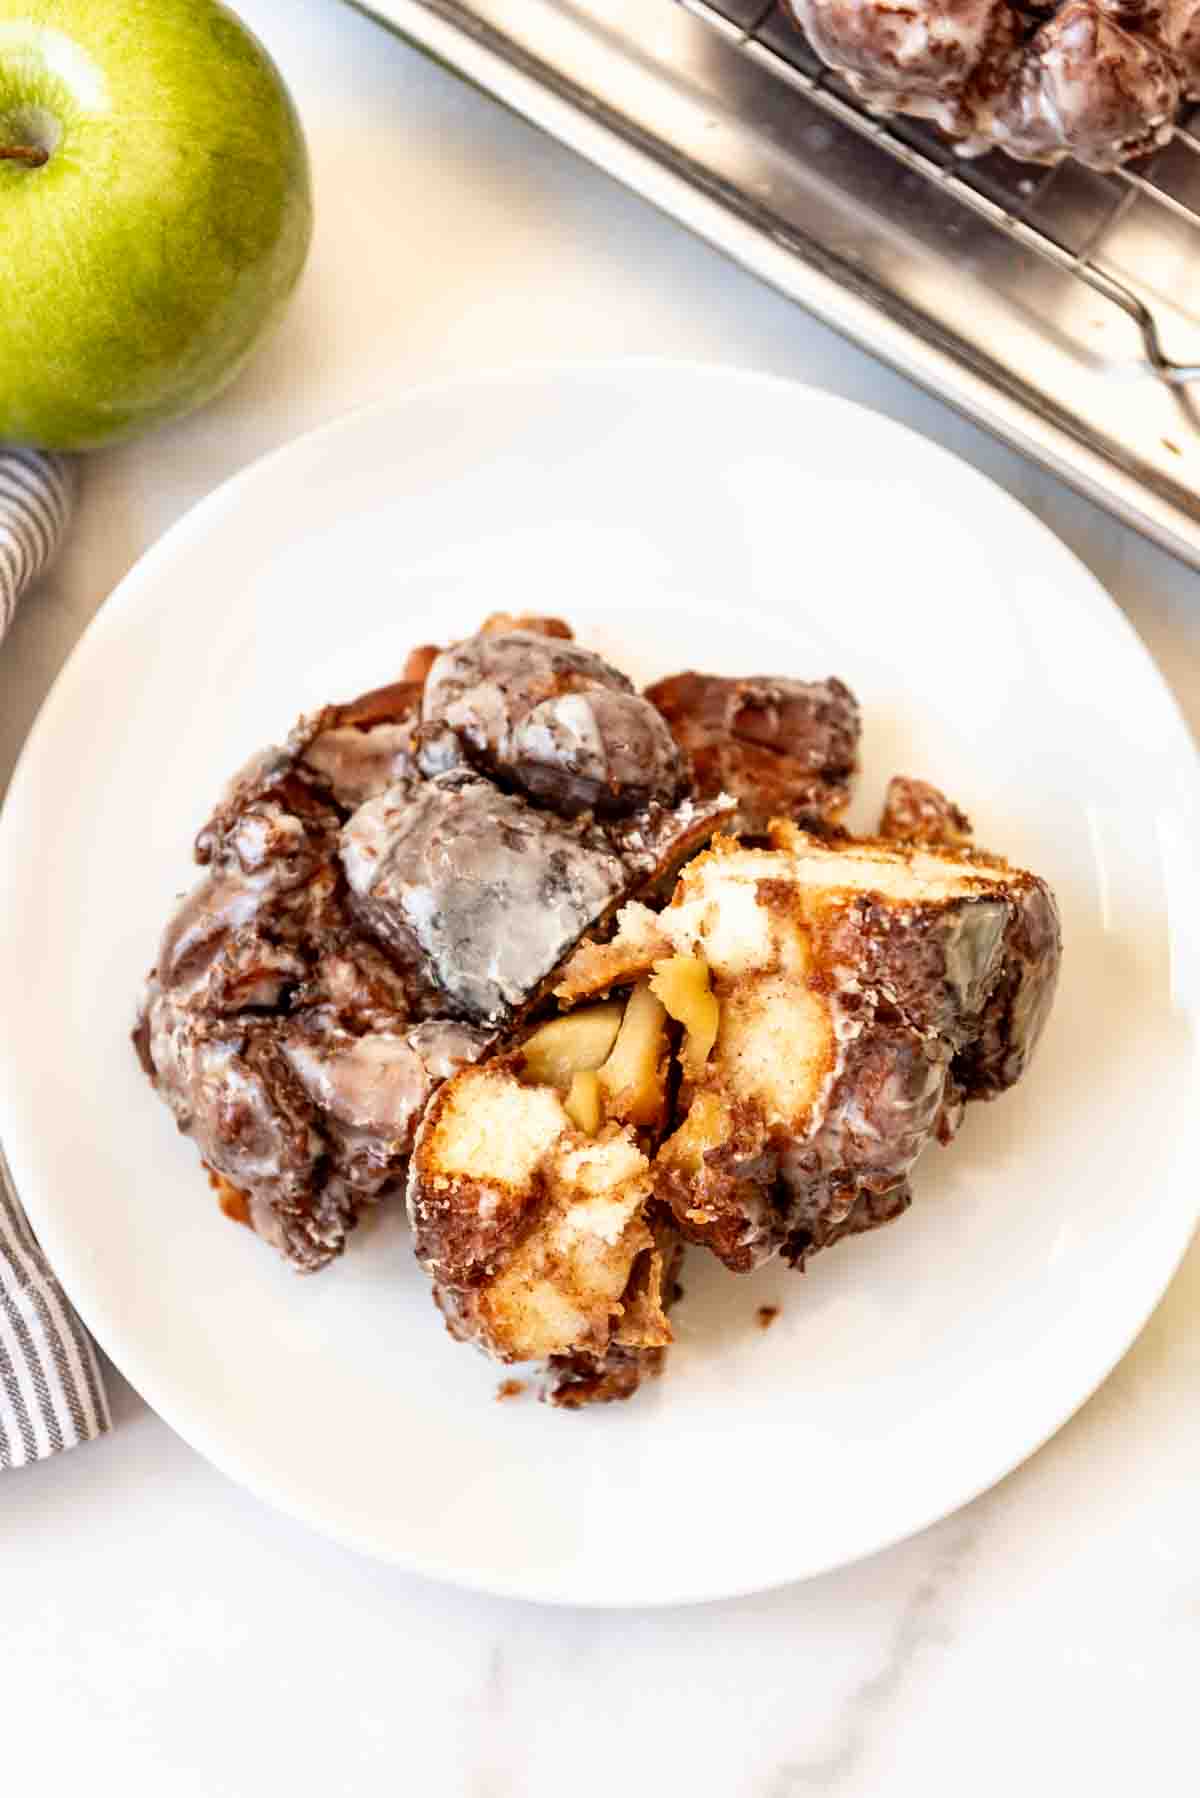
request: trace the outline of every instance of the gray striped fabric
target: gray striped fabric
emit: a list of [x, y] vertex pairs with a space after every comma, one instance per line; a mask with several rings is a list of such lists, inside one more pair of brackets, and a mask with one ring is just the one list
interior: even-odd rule
[[0, 449], [0, 639], [5, 635], [22, 592], [48, 563], [58, 544], [70, 514], [73, 491], [72, 465], [60, 457], [32, 450]]
[[[0, 1469], [25, 1465], [100, 1434], [110, 1426], [109, 1411], [95, 1352], [35, 1239], [19, 1203], [0, 1150]], [[73, 488], [71, 465], [56, 456], [16, 449], [0, 451], [0, 637], [4, 636], [24, 588], [42, 571], [55, 551], [70, 514]]]
[[110, 1427], [110, 1414], [95, 1350], [42, 1253], [18, 1202], [6, 1162], [0, 1151], [0, 1469], [25, 1465], [97, 1436]]

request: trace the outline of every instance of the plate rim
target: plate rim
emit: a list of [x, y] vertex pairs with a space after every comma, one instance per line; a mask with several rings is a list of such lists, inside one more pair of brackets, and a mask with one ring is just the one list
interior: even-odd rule
[[[375, 419], [392, 416], [448, 393], [535, 383], [607, 385], [614, 380], [685, 380], [760, 389], [801, 408], [812, 405], [858, 416], [873, 431], [920, 443], [922, 455], [950, 465], [1018, 514], [1056, 556], [1069, 560], [1092, 594], [1089, 610], [1120, 634], [1122, 654], [1139, 660], [1172, 731], [1171, 755], [1189, 801], [1188, 817], [1200, 819], [1200, 755], [1174, 693], [1129, 618], [1085, 562], [1027, 505], [964, 457], [892, 416], [816, 385], [728, 362], [650, 356], [587, 359], [541, 358], [456, 373], [397, 388], [318, 424], [250, 461], [192, 504], [139, 556], [101, 603], [53, 680], [22, 746], [0, 812], [0, 877], [43, 737], [49, 737], [80, 665], [85, 665], [138, 600], [139, 590], [154, 584], [159, 570], [255, 486], [288, 461]], [[47, 1248], [65, 1291], [87, 1328], [119, 1371], [128, 1366], [137, 1373], [123, 1376], [172, 1430], [227, 1477], [270, 1507], [354, 1551], [421, 1577], [502, 1598], [585, 1609], [614, 1610], [715, 1603], [793, 1584], [869, 1559], [957, 1512], [1025, 1463], [1062, 1429], [1100, 1388], [1140, 1336], [1179, 1270], [1200, 1221], [1200, 1188], [1190, 1209], [1182, 1204], [1145, 1302], [1133, 1308], [1132, 1321], [1098, 1359], [1095, 1375], [1056, 1421], [1036, 1431], [1015, 1459], [1009, 1444], [976, 1474], [885, 1530], [854, 1553], [804, 1559], [766, 1577], [657, 1589], [649, 1598], [615, 1590], [562, 1591], [551, 1576], [506, 1576], [486, 1567], [381, 1543], [371, 1533], [340, 1523], [286, 1480], [276, 1484], [240, 1463], [202, 1419], [179, 1416], [169, 1377], [127, 1340], [70, 1251], [69, 1231], [57, 1229], [55, 1206], [22, 1174], [20, 1107], [0, 1081], [0, 1128], [17, 1188], [31, 1224]], [[1175, 944], [1180, 926], [1167, 915], [1168, 943]]]

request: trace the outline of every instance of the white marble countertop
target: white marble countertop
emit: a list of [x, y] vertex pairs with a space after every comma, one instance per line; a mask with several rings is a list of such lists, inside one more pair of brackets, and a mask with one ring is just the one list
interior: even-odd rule
[[[1194, 1248], [1145, 1334], [1098, 1395], [1034, 1460], [964, 1512], [888, 1554], [801, 1587], [693, 1611], [598, 1614], [544, 1610], [444, 1590], [359, 1559], [266, 1510], [203, 1463], [115, 1376], [115, 1434], [63, 1458], [0, 1478], [0, 1779], [10, 1792], [121, 1791], [125, 1798], [413, 1793], [426, 1798], [668, 1791], [696, 1798], [800, 1798], [806, 1793], [877, 1794], [1194, 1792], [1191, 1712], [1200, 1655], [1200, 1246]], [[146, 443], [91, 459], [70, 547], [0, 647], [0, 780], [4, 780], [48, 683], [84, 624], [139, 553], [192, 502], [250, 460], [309, 426], [429, 374], [553, 355], [669, 354], [771, 369], [854, 396], [946, 442], [1032, 506], [1100, 576], [1150, 645], [1196, 731], [1200, 726], [1200, 580], [767, 291], [617, 187], [333, 0], [242, 0], [241, 9], [284, 66], [312, 138], [319, 226], [305, 285], [282, 331], [235, 389], [210, 411]], [[748, 1501], [786, 1517], [787, 1494], [748, 1494]]]

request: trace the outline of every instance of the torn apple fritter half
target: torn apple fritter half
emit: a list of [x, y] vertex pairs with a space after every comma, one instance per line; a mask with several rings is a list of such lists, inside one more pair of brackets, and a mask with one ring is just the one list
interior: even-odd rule
[[[929, 1139], [950, 1140], [967, 1099], [992, 1097], [1015, 1082], [1028, 1062], [1049, 1011], [1061, 958], [1058, 913], [1045, 882], [979, 851], [879, 839], [827, 841], [777, 821], [769, 849], [746, 848], [724, 838], [684, 870], [671, 904], [655, 917], [636, 905], [622, 913], [619, 935], [602, 951], [607, 992], [654, 962], [654, 986], [669, 1002], [681, 969], [704, 966], [719, 1019], [707, 1053], [712, 1013], [674, 996], [673, 1013], [686, 1022], [675, 1126], [654, 1158], [654, 1190], [686, 1238], [706, 1245], [737, 1272], [752, 1268], [779, 1251], [795, 1263], [844, 1235], [887, 1221], [909, 1205], [909, 1172]], [[599, 972], [601, 952], [589, 944], [571, 958], [556, 991], [575, 999], [584, 974]], [[697, 1043], [688, 1008], [705, 1029]], [[620, 966], [628, 923], [628, 971]]]
[[722, 1018], [713, 1053], [681, 1092], [681, 1122], [656, 1159], [655, 1188], [686, 1235], [709, 1246], [734, 1270], [752, 1268], [779, 1250], [795, 1263], [844, 1235], [889, 1220], [909, 1204], [908, 1174], [930, 1138], [950, 1139], [965, 1098], [989, 1096], [1019, 1077], [1045, 1021], [1059, 968], [1059, 927], [1053, 897], [1038, 878], [976, 853], [869, 841], [829, 845], [789, 825], [775, 825], [769, 852], [724, 845], [690, 865], [659, 924], [675, 950], [707, 961]]
[[908, 1207], [910, 1171], [929, 1140], [950, 1141], [966, 1100], [995, 1096], [1021, 1075], [1046, 1021], [1057, 977], [1061, 943], [1055, 900], [1042, 880], [972, 848], [885, 839], [831, 841], [777, 821], [767, 849], [722, 839], [684, 868], [671, 901], [658, 914], [639, 902], [623, 908], [613, 940], [576, 949], [554, 988], [565, 1014], [543, 1025], [505, 1061], [459, 1072], [438, 1094], [418, 1135], [407, 1190], [418, 1250], [453, 1332], [503, 1359], [552, 1358], [581, 1384], [619, 1381], [625, 1356], [658, 1351], [670, 1337], [662, 1295], [670, 1288], [668, 1225], [742, 1272], [780, 1252], [795, 1264], [844, 1236], [885, 1223]]

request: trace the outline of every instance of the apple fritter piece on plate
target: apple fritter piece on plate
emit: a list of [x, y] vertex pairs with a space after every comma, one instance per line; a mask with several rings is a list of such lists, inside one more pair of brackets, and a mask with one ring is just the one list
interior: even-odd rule
[[762, 836], [772, 816], [792, 817], [817, 827], [841, 823], [858, 765], [860, 714], [854, 694], [837, 678], [811, 682], [764, 676], [732, 678], [685, 671], [650, 686], [645, 694], [664, 715], [678, 744], [691, 761], [697, 793], [703, 798], [725, 790], [738, 800], [737, 832]]
[[305, 774], [327, 789], [336, 803], [350, 811], [393, 783], [415, 773], [415, 735], [419, 720], [422, 685], [421, 679], [406, 679], [366, 694], [347, 704], [333, 706], [300, 721], [288, 742]]
[[464, 1070], [437, 1092], [418, 1131], [408, 1177], [408, 1205], [418, 1259], [434, 1281], [435, 1295], [451, 1333], [505, 1362], [583, 1356], [596, 1363], [615, 1347], [630, 1352], [662, 1348], [672, 1339], [663, 1301], [663, 1251], [646, 1217], [652, 1194], [650, 1163], [631, 1126], [608, 1123], [593, 1137], [573, 1126], [557, 1087], [526, 1084], [509, 1060]]
[[[656, 1162], [656, 1187], [686, 1234], [706, 1242], [733, 1268], [751, 1267], [779, 1248], [795, 1260], [848, 1232], [895, 1215], [908, 1204], [907, 1179], [923, 1147], [934, 1135], [948, 1136], [944, 1107], [958, 1104], [958, 1085], [982, 1094], [999, 1062], [1024, 1065], [1041, 1031], [1057, 976], [1060, 949], [1056, 909], [1044, 883], [991, 857], [867, 841], [829, 844], [788, 825], [773, 828], [774, 851], [734, 849], [701, 857], [687, 869], [660, 925], [678, 950], [707, 960], [721, 1013], [718, 1038], [704, 1070], [685, 1092], [686, 1116]], [[952, 1077], [952, 1065], [970, 1070], [970, 1080]], [[1003, 1014], [993, 1021], [993, 1006], [1002, 994]]]
[[310, 1010], [287, 1019], [249, 1013], [231, 1017], [192, 1007], [152, 980], [134, 1038], [147, 1072], [183, 1130], [193, 1138], [207, 1167], [240, 1202], [242, 1219], [301, 1271], [315, 1271], [340, 1253], [362, 1210], [402, 1182], [417, 1120], [438, 1082], [484, 1053], [489, 1039], [466, 1025], [437, 1021], [350, 1034], [328, 1013]]
[[[653, 928], [670, 953], [656, 963], [651, 985], [685, 1029], [675, 1127], [653, 1160], [655, 1191], [686, 1237], [703, 1244], [740, 1272], [781, 1251], [795, 1261], [841, 1237], [897, 1216], [909, 1203], [908, 1175], [929, 1139], [949, 1140], [964, 1098], [988, 1096], [1018, 1076], [1036, 1045], [1054, 992], [1060, 952], [1057, 910], [1044, 881], [977, 852], [812, 836], [789, 823], [775, 823], [772, 848], [745, 848], [726, 838], [688, 865]], [[627, 955], [620, 932], [605, 952], [609, 970], [641, 967], [650, 932], [637, 911]], [[581, 983], [572, 958], [557, 989], [574, 993]], [[597, 954], [590, 946], [577, 954], [594, 975]]]
[[430, 667], [423, 694], [419, 762], [427, 776], [465, 765], [518, 788], [566, 817], [585, 811], [616, 818], [637, 811], [653, 800], [671, 806], [688, 788], [686, 764], [664, 720], [654, 705], [637, 694], [627, 678], [598, 655], [563, 637], [528, 628], [496, 633], [482, 632], [444, 651]]
[[331, 704], [299, 718], [283, 745], [271, 745], [254, 755], [230, 781], [197, 839], [197, 859], [207, 863], [219, 851], [223, 837], [258, 803], [278, 799], [295, 809], [323, 805], [336, 807], [342, 816], [388, 785], [415, 772], [415, 734], [419, 721], [422, 681], [406, 679], [364, 693], [352, 701]]

